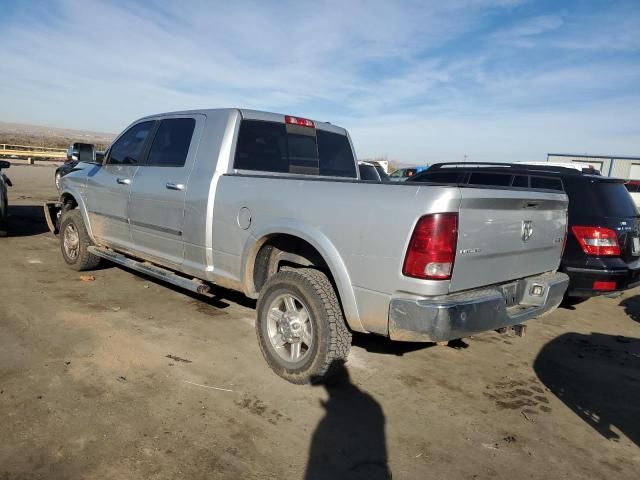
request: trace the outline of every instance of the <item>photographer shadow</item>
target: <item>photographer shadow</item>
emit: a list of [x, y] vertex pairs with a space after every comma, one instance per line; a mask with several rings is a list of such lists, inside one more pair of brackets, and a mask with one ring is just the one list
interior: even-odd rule
[[336, 374], [326, 383], [316, 385], [324, 387], [328, 395], [328, 400], [320, 402], [325, 410], [325, 414], [313, 434], [304, 480], [343, 479], [357, 479], [379, 480], [391, 478], [388, 462], [385, 432], [385, 416], [379, 403], [370, 395], [360, 389], [351, 382], [348, 370], [341, 364]]

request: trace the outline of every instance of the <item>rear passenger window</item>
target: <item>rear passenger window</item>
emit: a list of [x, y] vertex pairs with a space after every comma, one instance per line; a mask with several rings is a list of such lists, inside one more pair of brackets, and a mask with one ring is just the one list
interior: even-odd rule
[[185, 164], [194, 130], [195, 126], [195, 119], [191, 118], [177, 118], [162, 120], [158, 129], [154, 137], [147, 161], [147, 165], [181, 167]]
[[509, 186], [511, 182], [511, 175], [509, 174], [493, 173], [475, 172], [471, 174], [469, 184], [474, 185], [505, 186]]
[[512, 186], [517, 187], [527, 188], [529, 185], [528, 180], [528, 176], [522, 175], [515, 175], [512, 182]]
[[446, 172], [429, 172], [417, 175], [408, 181], [424, 182], [445, 183], [458, 183], [461, 175], [460, 172], [454, 171], [448, 171]]
[[155, 121], [146, 121], [133, 126], [122, 135], [112, 146], [109, 153], [109, 157], [107, 163], [113, 165], [135, 165], [139, 163], [145, 142], [149, 133], [153, 127]]
[[236, 149], [234, 169], [297, 174], [334, 176], [356, 178], [355, 161], [347, 136], [305, 127], [265, 121], [244, 120], [241, 124]]
[[531, 188], [547, 189], [563, 191], [562, 181], [558, 178], [548, 177], [537, 177], [531, 176]]

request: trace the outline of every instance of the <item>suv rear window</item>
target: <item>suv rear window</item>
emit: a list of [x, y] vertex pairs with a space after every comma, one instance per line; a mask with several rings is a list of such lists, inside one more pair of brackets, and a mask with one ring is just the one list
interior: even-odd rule
[[244, 120], [241, 124], [237, 143], [234, 169], [312, 175], [319, 175], [356, 178], [355, 161], [347, 136], [326, 131], [274, 122], [251, 120]]
[[570, 199], [570, 212], [579, 215], [584, 215], [590, 212], [600, 212], [600, 215], [607, 217], [633, 217], [638, 216], [638, 212], [634, 203], [623, 182], [602, 181], [582, 178], [574, 180], [565, 179], [565, 186]]

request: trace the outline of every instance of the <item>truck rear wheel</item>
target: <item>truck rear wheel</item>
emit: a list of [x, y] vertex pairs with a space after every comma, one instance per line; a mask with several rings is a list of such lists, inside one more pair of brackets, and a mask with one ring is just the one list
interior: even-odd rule
[[76, 209], [65, 211], [61, 219], [60, 226], [60, 242], [62, 254], [65, 261], [74, 270], [81, 271], [93, 269], [97, 267], [101, 258], [88, 252], [88, 248], [92, 243], [87, 231], [80, 211]]
[[280, 271], [268, 279], [261, 291], [257, 306], [256, 332], [262, 352], [267, 362], [274, 372], [288, 381], [296, 384], [319, 383], [340, 369], [347, 358], [351, 343], [351, 334], [345, 324], [340, 305], [333, 287], [327, 276], [321, 271], [309, 268], [300, 268]]

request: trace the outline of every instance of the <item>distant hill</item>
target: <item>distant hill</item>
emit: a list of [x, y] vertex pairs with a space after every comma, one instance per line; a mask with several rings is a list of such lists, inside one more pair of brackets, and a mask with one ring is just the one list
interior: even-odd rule
[[3, 122], [0, 121], [0, 144], [5, 144], [24, 145], [57, 148], [65, 148], [71, 143], [76, 142], [93, 143], [100, 149], [104, 149], [111, 141], [116, 134], [76, 130], [32, 125]]

